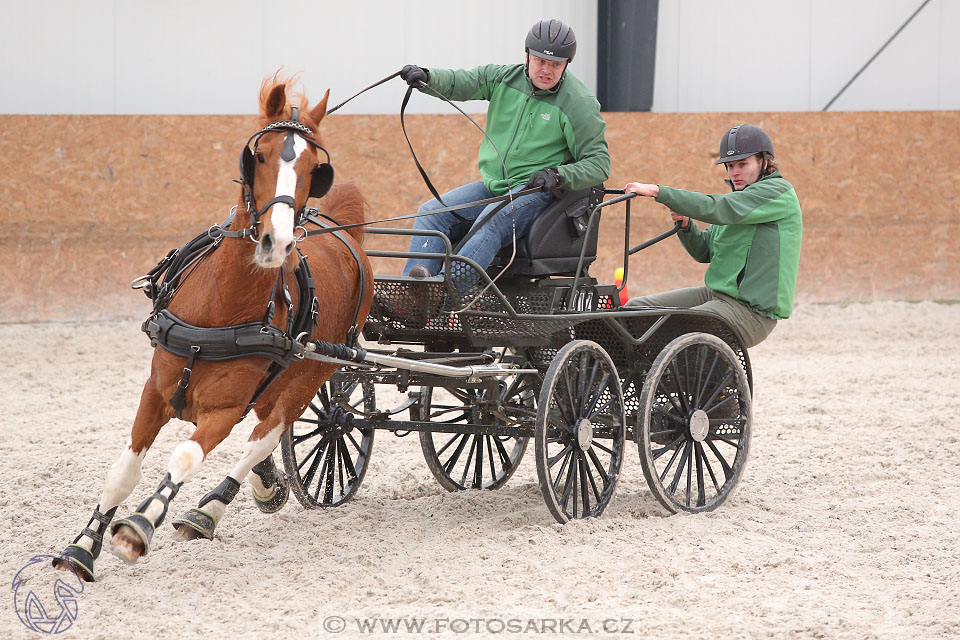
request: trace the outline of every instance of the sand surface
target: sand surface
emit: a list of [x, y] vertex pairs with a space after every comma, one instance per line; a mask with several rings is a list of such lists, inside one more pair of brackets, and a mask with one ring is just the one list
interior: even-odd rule
[[[556, 525], [538, 491], [532, 446], [514, 478], [500, 491], [448, 494], [434, 482], [415, 439], [378, 431], [369, 472], [356, 499], [337, 509], [306, 511], [293, 499], [273, 516], [259, 513], [245, 484], [211, 541], [177, 542], [167, 522], [158, 530], [150, 555], [130, 567], [105, 551], [96, 565], [99, 580], [77, 596], [77, 619], [61, 638], [277, 638], [418, 636], [460, 638], [582, 636], [655, 638], [956, 638], [960, 626], [960, 306], [929, 303], [875, 303], [849, 306], [803, 305], [751, 354], [755, 383], [753, 443], [744, 480], [732, 498], [714, 514], [668, 517], [645, 486], [635, 444], [630, 444], [617, 494], [602, 518]], [[7, 485], [0, 499], [0, 563], [8, 584], [34, 554], [56, 554], [84, 527], [99, 495], [105, 473], [123, 448], [149, 368], [150, 346], [133, 318], [120, 323], [0, 325], [0, 385], [6, 397], [0, 453]], [[239, 456], [253, 421], [249, 418], [209, 457], [197, 478], [182, 489], [170, 511], [176, 516], [217, 484]], [[161, 480], [173, 447], [189, 435], [192, 425], [174, 421], [166, 426], [144, 462], [144, 480], [120, 511], [128, 514]], [[10, 590], [0, 620], [0, 638], [39, 637], [18, 620]], [[49, 607], [54, 599], [44, 590], [37, 595]], [[399, 625], [394, 633], [384, 632], [383, 622]], [[32, 583], [42, 588], [45, 572]]]

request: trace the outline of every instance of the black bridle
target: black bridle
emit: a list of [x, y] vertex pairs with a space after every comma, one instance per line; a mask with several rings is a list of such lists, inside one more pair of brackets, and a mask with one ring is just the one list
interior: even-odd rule
[[248, 228], [236, 231], [226, 231], [222, 235], [226, 237], [248, 237], [257, 242], [259, 237], [258, 229], [261, 217], [275, 204], [285, 204], [295, 211], [295, 226], [301, 226], [306, 216], [306, 204], [298, 209], [295, 199], [288, 195], [277, 196], [258, 208], [254, 194], [255, 164], [264, 162], [263, 155], [258, 152], [259, 141], [264, 135], [274, 132], [287, 132], [280, 158], [289, 162], [296, 158], [294, 147], [297, 135], [324, 154], [327, 160], [312, 169], [309, 197], [321, 198], [328, 192], [334, 182], [334, 170], [330, 161], [330, 154], [326, 149], [312, 138], [314, 132], [299, 120], [297, 107], [291, 106], [291, 119], [273, 122], [250, 136], [241, 153], [239, 164], [244, 203], [252, 221]]

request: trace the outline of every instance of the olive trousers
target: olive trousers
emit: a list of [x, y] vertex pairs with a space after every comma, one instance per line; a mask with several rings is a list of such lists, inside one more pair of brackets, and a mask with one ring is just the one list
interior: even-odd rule
[[738, 332], [743, 340], [745, 348], [750, 348], [760, 343], [770, 334], [778, 321], [758, 314], [745, 305], [733, 298], [704, 286], [674, 290], [652, 295], [632, 298], [626, 303], [625, 307], [674, 307], [715, 312]]

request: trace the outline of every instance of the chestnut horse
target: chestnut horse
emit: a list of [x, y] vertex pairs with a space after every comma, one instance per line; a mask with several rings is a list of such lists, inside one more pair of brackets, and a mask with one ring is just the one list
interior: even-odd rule
[[[260, 113], [253, 151], [245, 147], [242, 165], [243, 190], [230, 230], [181, 284], [166, 309], [184, 322], [195, 327], [223, 327], [264, 321], [269, 302], [282, 297], [277, 294], [278, 272], [286, 274], [284, 282], [292, 282], [299, 261], [295, 247], [307, 258], [320, 306], [310, 338], [345, 343], [366, 317], [373, 295], [371, 264], [361, 249], [362, 226], [340, 234], [307, 235], [297, 222], [311, 191], [311, 180], [325, 181], [322, 192], [332, 183], [332, 169], [317, 149], [324, 150], [315, 132], [326, 113], [327, 95], [311, 108], [302, 97], [293, 105], [286, 92], [289, 81], [275, 76], [264, 81], [260, 93]], [[89, 523], [54, 563], [61, 569], [74, 568], [86, 581], [94, 581], [94, 561], [100, 554], [103, 538], [118, 506], [131, 494], [141, 478], [141, 463], [162, 426], [178, 413], [171, 402], [186, 376], [190, 381], [181, 392], [180, 417], [197, 425], [192, 435], [174, 448], [163, 483], [130, 516], [112, 524], [112, 552], [130, 564], [149, 551], [151, 539], [179, 488], [196, 474], [207, 455], [227, 436], [244, 415], [271, 364], [270, 358], [257, 356], [218, 361], [198, 360], [189, 367], [184, 358], [157, 347], [131, 432], [121, 454], [106, 475], [99, 502]], [[249, 480], [255, 500], [262, 511], [277, 511], [286, 499], [287, 487], [271, 456], [286, 429], [304, 412], [318, 389], [336, 370], [335, 364], [295, 359], [256, 400], [254, 410], [259, 421], [228, 477], [175, 525], [182, 536], [212, 538], [213, 530], [245, 477]], [[320, 203], [321, 211], [341, 224], [363, 222], [366, 203], [357, 189], [350, 184], [334, 187]], [[280, 329], [287, 326], [288, 306], [278, 303], [271, 322]], [[291, 288], [292, 309], [315, 301], [299, 301], [297, 287]]]

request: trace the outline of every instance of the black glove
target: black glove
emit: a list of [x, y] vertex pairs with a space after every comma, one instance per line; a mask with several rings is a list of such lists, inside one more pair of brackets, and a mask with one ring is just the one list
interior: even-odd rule
[[534, 172], [531, 176], [523, 189], [536, 188], [540, 188], [545, 191], [554, 191], [559, 187], [563, 180], [556, 167], [550, 167]]
[[429, 84], [429, 70], [413, 65], [405, 65], [400, 72], [401, 79], [411, 86], [418, 87], [421, 82], [425, 84]]

